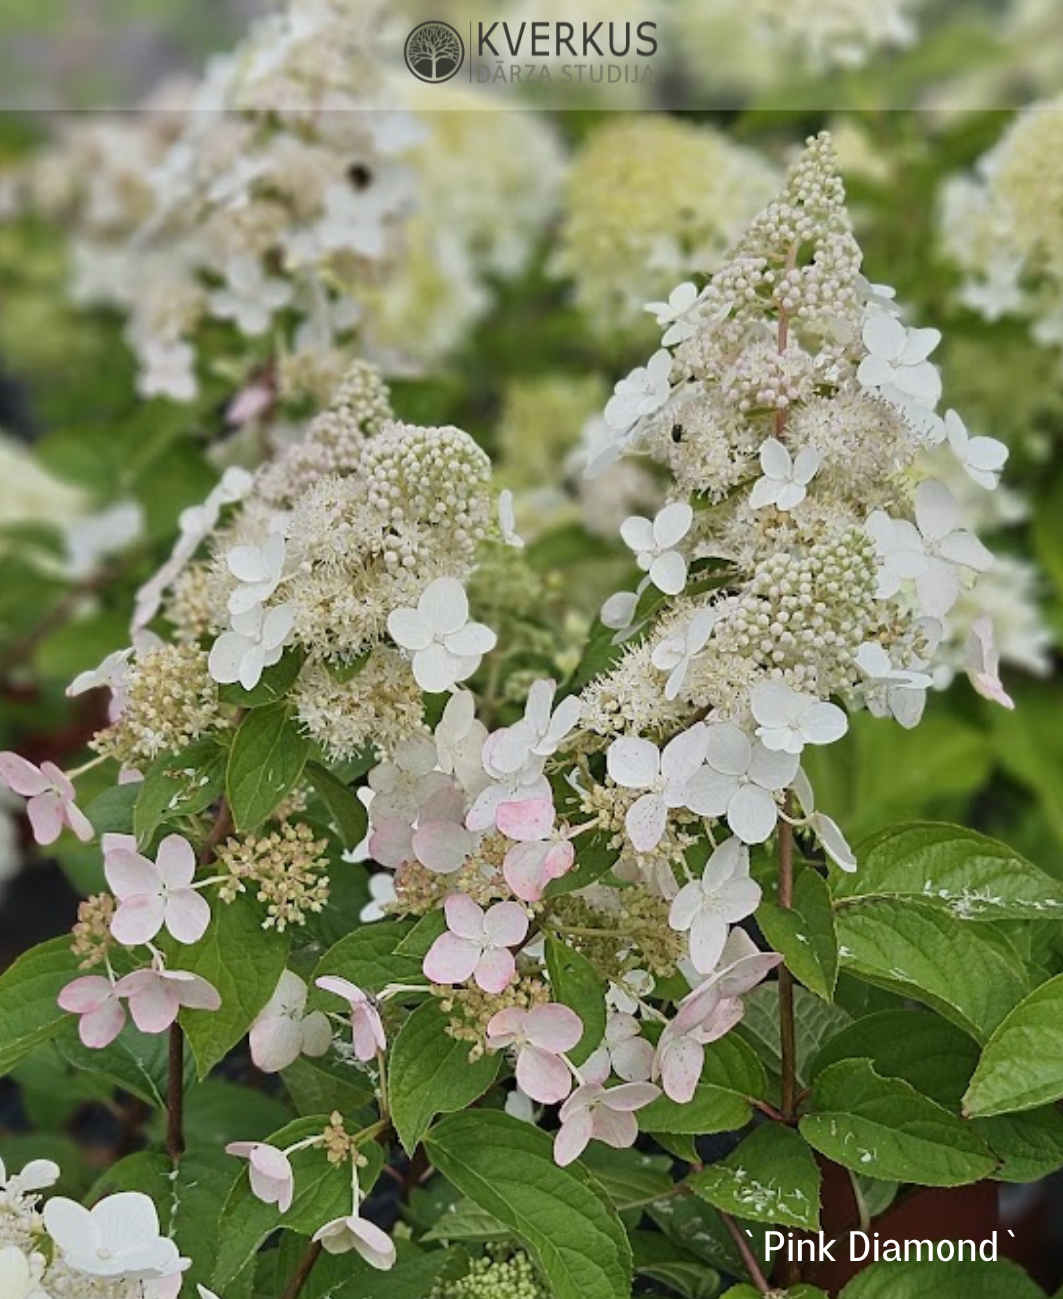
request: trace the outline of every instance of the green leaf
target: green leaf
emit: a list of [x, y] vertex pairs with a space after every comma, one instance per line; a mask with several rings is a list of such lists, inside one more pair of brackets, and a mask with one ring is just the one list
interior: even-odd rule
[[[810, 1065], [823, 1044], [852, 1022], [850, 1015], [836, 1003], [829, 1004], [799, 985], [794, 987], [794, 1012], [796, 1035], [798, 1080], [803, 1084], [808, 1083]], [[758, 1055], [775, 1075], [780, 1073], [779, 1012], [777, 983], [761, 984], [744, 998], [745, 1013], [737, 1031], [742, 1038], [751, 1042]]]
[[221, 1241], [218, 1229], [218, 1213], [241, 1171], [235, 1160], [220, 1151], [186, 1153], [176, 1173], [169, 1158], [161, 1153], [141, 1152], [127, 1157], [111, 1167], [98, 1181], [91, 1192], [90, 1201], [121, 1191], [140, 1191], [152, 1199], [158, 1210], [162, 1235], [172, 1235], [181, 1253], [193, 1261], [183, 1285], [195, 1293], [197, 1284], [210, 1285]]
[[690, 1103], [680, 1104], [663, 1095], [639, 1112], [639, 1123], [643, 1131], [682, 1134], [704, 1134], [741, 1129], [750, 1121], [752, 1114], [749, 1098], [760, 1098], [766, 1089], [767, 1082], [763, 1067], [751, 1048], [733, 1033], [705, 1047], [705, 1064], [696, 1092]]
[[553, 999], [569, 1007], [578, 1014], [583, 1024], [583, 1033], [579, 1042], [569, 1055], [575, 1065], [580, 1065], [602, 1044], [606, 1026], [605, 989], [603, 981], [589, 960], [551, 935], [546, 941], [546, 960], [549, 973]]
[[395, 949], [396, 955], [410, 958], [422, 963], [435, 942], [448, 928], [443, 908], [436, 908], [418, 919], [411, 930], [400, 940]]
[[462, 1276], [469, 1263], [462, 1259], [461, 1251], [438, 1250], [412, 1255], [400, 1251], [396, 1265], [386, 1273], [381, 1273], [356, 1256], [347, 1256], [344, 1262], [344, 1273], [347, 1278], [330, 1291], [330, 1299], [399, 1299], [429, 1299], [436, 1291], [436, 1283]]
[[[291, 1110], [278, 1099], [244, 1085], [213, 1078], [191, 1086], [185, 1099], [184, 1126], [188, 1151], [220, 1151], [228, 1142], [238, 1140], [263, 1140], [291, 1119]], [[163, 1120], [160, 1114], [159, 1124], [161, 1130]]]
[[1063, 975], [1059, 975], [1038, 988], [1017, 1005], [998, 1026], [986, 1044], [964, 1100], [965, 1112], [973, 1116], [988, 1116], [1031, 1109], [1063, 1097]]
[[882, 898], [863, 900], [838, 910], [836, 919], [842, 966], [864, 980], [928, 1005], [982, 1041], [990, 1034], [1027, 992], [1026, 978], [1017, 961], [1008, 955], [986, 926], [968, 924], [919, 900]]
[[815, 1231], [819, 1230], [820, 1172], [806, 1142], [792, 1129], [776, 1122], [757, 1127], [723, 1160], [688, 1178], [687, 1183], [695, 1193], [719, 1210], [743, 1219]]
[[720, 1276], [695, 1254], [682, 1248], [663, 1234], [644, 1230], [635, 1230], [631, 1235], [636, 1273], [668, 1287], [687, 1299], [713, 1299], [719, 1293]]
[[958, 1110], [978, 1058], [978, 1047], [969, 1035], [946, 1019], [924, 1010], [907, 1009], [877, 1012], [857, 1021], [834, 1036], [817, 1055], [811, 1070], [813, 1080], [831, 1065], [846, 1059], [868, 1058], [879, 1075], [903, 1079], [924, 1095], [949, 1108]]
[[972, 1125], [1001, 1163], [993, 1175], [996, 1180], [1019, 1183], [1038, 1181], [1063, 1167], [1063, 1116], [1054, 1106], [1045, 1107], [1020, 1113], [973, 1119]]
[[200, 975], [218, 989], [222, 1006], [216, 1011], [182, 1009], [179, 1019], [193, 1051], [201, 1079], [241, 1039], [273, 993], [287, 962], [291, 934], [262, 928], [261, 907], [245, 893], [227, 904], [215, 901], [210, 925], [198, 943], [181, 948], [177, 968]]
[[756, 919], [771, 946], [784, 957], [788, 969], [806, 987], [828, 1002], [832, 1000], [838, 972], [838, 947], [829, 889], [823, 877], [813, 869], [806, 869], [799, 874], [795, 883], [792, 908], [784, 908], [771, 900], [762, 902], [756, 913]]
[[149, 768], [142, 783], [128, 787], [137, 794], [132, 827], [141, 848], [146, 847], [161, 824], [179, 817], [198, 814], [211, 805], [223, 792], [226, 757], [224, 749], [213, 740], [205, 739], [195, 743], [178, 755], [163, 754]]
[[106, 789], [88, 804], [85, 811], [98, 837], [108, 833], [129, 834], [134, 833], [134, 808], [142, 786], [135, 783], [122, 785], [116, 785]]
[[306, 773], [315, 789], [324, 802], [339, 834], [340, 841], [345, 849], [350, 850], [358, 846], [365, 836], [368, 824], [368, 816], [366, 808], [354, 790], [320, 764], [311, 762], [306, 766]]
[[667, 1156], [651, 1155], [632, 1149], [616, 1150], [600, 1143], [592, 1142], [581, 1157], [581, 1162], [593, 1175], [596, 1182], [620, 1213], [650, 1204], [672, 1191], [671, 1161]]
[[420, 1239], [427, 1242], [482, 1242], [506, 1240], [512, 1237], [510, 1229], [468, 1199], [458, 1199], [448, 1206], [436, 1222]]
[[275, 704], [283, 699], [298, 678], [303, 664], [303, 652], [297, 647], [289, 648], [277, 663], [265, 669], [258, 684], [249, 691], [237, 682], [219, 686], [219, 697], [224, 703], [247, 709], [253, 709]]
[[470, 1062], [470, 1043], [457, 1040], [446, 1032], [447, 1020], [437, 1002], [433, 1000], [423, 1004], [409, 1016], [392, 1043], [389, 1064], [389, 1088], [390, 1112], [402, 1145], [409, 1155], [413, 1153], [435, 1116], [468, 1107], [493, 1084], [501, 1063], [501, 1053], [484, 1054]]
[[800, 1121], [799, 1130], [811, 1146], [830, 1159], [866, 1176], [930, 1186], [959, 1186], [991, 1176], [997, 1162], [971, 1125], [920, 1094], [902, 1079], [882, 1079], [867, 1060], [846, 1060], [830, 1066], [814, 1083], [809, 1113]]
[[366, 1074], [341, 1061], [331, 1053], [321, 1058], [300, 1057], [280, 1073], [298, 1112], [303, 1115], [337, 1111], [350, 1115], [373, 1099], [374, 1092]]
[[70, 936], [63, 936], [41, 944], [20, 956], [0, 977], [0, 1076], [9, 1072], [16, 1063], [36, 1047], [56, 1034], [68, 1015], [59, 1008], [56, 999], [62, 988], [82, 973], [70, 948]]
[[[330, 1163], [321, 1149], [312, 1147], [292, 1153], [290, 1160], [294, 1175], [295, 1195], [287, 1213], [279, 1214], [276, 1204], [265, 1204], [252, 1194], [246, 1171], [240, 1174], [227, 1199], [218, 1220], [217, 1203], [213, 1231], [220, 1242], [212, 1287], [224, 1294], [232, 1281], [242, 1272], [266, 1238], [281, 1227], [308, 1237], [331, 1219], [351, 1213], [351, 1165]], [[323, 1131], [329, 1121], [325, 1114], [297, 1119], [269, 1137], [269, 1143], [283, 1149]], [[359, 1169], [359, 1187], [364, 1196], [371, 1188], [383, 1167], [384, 1155], [380, 1145], [371, 1142], [360, 1146], [360, 1153], [368, 1159], [367, 1166]]]
[[[105, 1051], [87, 1048], [80, 1041], [75, 1023], [62, 1025], [56, 1039], [56, 1046], [63, 1058], [79, 1070], [105, 1080], [160, 1110], [165, 1108], [168, 1083], [168, 1034], [142, 1034], [130, 1021]], [[191, 1057], [184, 1060], [184, 1079], [186, 1087], [195, 1082], [195, 1066]]]
[[858, 849], [859, 871], [838, 875], [833, 884], [836, 901], [875, 897], [915, 898], [964, 920], [982, 920], [1063, 918], [1063, 886], [1006, 845], [962, 827], [936, 823], [917, 823], [883, 831]]
[[963, 1261], [944, 1260], [874, 1263], [847, 1284], [839, 1299], [1044, 1299], [1043, 1293], [1016, 1264], [1009, 1261], [973, 1261], [966, 1257]]
[[400, 954], [397, 949], [411, 931], [409, 923], [383, 921], [364, 925], [338, 942], [323, 955], [313, 975], [314, 980], [324, 975], [337, 975], [346, 978], [365, 990], [379, 992], [389, 983], [425, 983], [420, 959]]
[[509, 1228], [525, 1247], [541, 1271], [555, 1299], [630, 1299], [632, 1279], [631, 1249], [621, 1221], [596, 1188], [589, 1174], [577, 1164], [561, 1169], [553, 1162], [551, 1138], [545, 1133], [500, 1112], [472, 1111], [445, 1119], [428, 1133], [424, 1143], [432, 1163], [458, 1190]]
[[300, 779], [311, 750], [310, 741], [292, 725], [288, 708], [281, 703], [254, 709], [245, 716], [234, 738], [228, 761], [225, 780], [227, 795], [236, 828], [242, 832], [254, 830], [272, 813], [280, 801], [293, 789]]
[[[738, 1277], [747, 1276], [747, 1269], [718, 1211], [696, 1196], [674, 1196], [647, 1207], [647, 1214], [666, 1236], [722, 1272]], [[751, 1251], [761, 1264], [765, 1264], [764, 1232], [768, 1229], [754, 1223], [748, 1230], [747, 1240]]]

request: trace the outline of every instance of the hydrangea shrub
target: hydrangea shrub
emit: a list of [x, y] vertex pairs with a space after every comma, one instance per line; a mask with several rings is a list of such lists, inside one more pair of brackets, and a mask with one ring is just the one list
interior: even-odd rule
[[[816, 795], [817, 761], [864, 709], [886, 726], [918, 727], [928, 693], [964, 658], [976, 691], [1007, 709], [990, 620], [956, 624], [960, 595], [994, 562], [935, 466], [947, 459], [982, 493], [996, 489], [1007, 452], [941, 406], [936, 329], [906, 325], [892, 290], [865, 279], [828, 136], [816, 137], [713, 276], [653, 304], [663, 343], [609, 398], [586, 471], [642, 454], [666, 484], [662, 508], [622, 523], [634, 587], [608, 600], [567, 680], [504, 658], [505, 592], [477, 580], [523, 560], [507, 493], [496, 494], [489, 458], [466, 432], [398, 421], [378, 373], [357, 361], [302, 439], [255, 471], [229, 470], [202, 506], [185, 512], [170, 560], [139, 591], [127, 648], [71, 684], [71, 693], [110, 690], [110, 721], [91, 742], [114, 787], [80, 808], [76, 772], [0, 754], [0, 779], [25, 800], [36, 840], [97, 839], [108, 889], [84, 901], [72, 936], [32, 949], [0, 981], [0, 1064], [9, 1071], [45, 1045], [159, 1111], [154, 1143], [107, 1170], [87, 1209], [49, 1190], [60, 1171], [46, 1160], [0, 1178], [0, 1277], [14, 1299], [155, 1299], [301, 1295], [628, 1299], [636, 1275], [691, 1296], [712, 1294], [722, 1273], [769, 1293], [765, 1231], [820, 1229], [822, 1161], [847, 1169], [870, 1218], [904, 1187], [1033, 1180], [1063, 1164], [1059, 1025], [1063, 986], [1043, 953], [1063, 905], [1059, 883], [1005, 846], [955, 824], [899, 824], [854, 847]], [[207, 1081], [244, 1071], [233, 1140], [189, 1139], [191, 1114]], [[383, 1188], [400, 1184], [404, 1224], [389, 1235]], [[500, 688], [508, 671], [527, 679], [520, 708]], [[703, 1137], [733, 1133], [729, 1153], [711, 1155]]]

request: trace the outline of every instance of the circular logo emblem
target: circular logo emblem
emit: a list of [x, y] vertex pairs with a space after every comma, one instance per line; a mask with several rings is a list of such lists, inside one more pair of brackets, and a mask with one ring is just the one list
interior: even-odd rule
[[464, 60], [464, 44], [457, 30], [447, 23], [439, 21], [426, 21], [414, 28], [405, 42], [404, 53], [406, 65], [413, 75], [424, 82], [435, 83], [447, 81], [458, 72]]

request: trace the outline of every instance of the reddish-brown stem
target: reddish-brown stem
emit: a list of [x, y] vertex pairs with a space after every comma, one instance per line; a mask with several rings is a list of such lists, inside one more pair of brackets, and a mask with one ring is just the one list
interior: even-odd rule
[[[794, 988], [792, 976], [785, 965], [779, 966], [779, 1008], [782, 1099], [781, 1114], [784, 1121], [791, 1122], [796, 1117], [797, 1101], [796, 1041], [794, 1010]], [[793, 860], [794, 850], [793, 827], [789, 819], [792, 815], [792, 796], [788, 793], [784, 807], [784, 816], [779, 825], [778, 859], [778, 900], [780, 907], [791, 908], [793, 903]]]
[[747, 1270], [754, 1286], [761, 1295], [768, 1295], [771, 1291], [770, 1285], [766, 1278], [741, 1229], [730, 1215], [721, 1211], [720, 1216], [725, 1226], [732, 1238]]
[[184, 1045], [183, 1030], [176, 1020], [169, 1029], [166, 1148], [173, 1164], [178, 1166], [185, 1149], [183, 1125], [184, 1109]]
[[[779, 994], [779, 1026], [781, 1069], [781, 1121], [790, 1124], [796, 1122], [798, 1105], [797, 1094], [796, 1038], [793, 977], [784, 963], [779, 968], [778, 984]], [[793, 903], [794, 863], [794, 834], [792, 822], [793, 806], [792, 793], [787, 792], [779, 828], [778, 853], [778, 903], [789, 909]], [[800, 1267], [795, 1263], [783, 1263], [783, 1280], [788, 1287], [800, 1281]]]
[[777, 1122], [789, 1122], [785, 1118], [781, 1111], [777, 1109], [768, 1102], [754, 1098], [749, 1098], [750, 1104], [768, 1117]]
[[201, 848], [199, 855], [199, 864], [201, 868], [208, 866], [214, 860], [218, 846], [233, 831], [233, 821], [230, 807], [227, 800], [222, 798], [214, 823], [208, 836]]
[[303, 1256], [296, 1270], [283, 1293], [282, 1299], [297, 1299], [310, 1275], [322, 1251], [322, 1245], [318, 1242], [311, 1242]]

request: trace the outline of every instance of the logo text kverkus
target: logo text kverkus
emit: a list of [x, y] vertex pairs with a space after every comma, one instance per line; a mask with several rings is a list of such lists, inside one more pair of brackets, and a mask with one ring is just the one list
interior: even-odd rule
[[596, 56], [601, 57], [652, 56], [658, 49], [655, 33], [656, 21], [639, 22], [634, 28], [635, 49], [632, 49], [632, 23], [604, 21], [576, 23], [565, 21], [534, 21], [511, 25], [505, 21], [481, 22], [477, 24], [477, 53], [479, 57], [517, 57], [521, 54], [535, 58], [561, 58], [565, 53], [574, 58]]
[[462, 66], [465, 54], [464, 43], [458, 31], [448, 23], [440, 21], [426, 21], [414, 28], [406, 39], [404, 50], [405, 61], [410, 72], [420, 80], [431, 83], [443, 82], [452, 78]]

